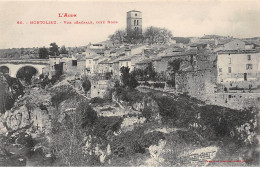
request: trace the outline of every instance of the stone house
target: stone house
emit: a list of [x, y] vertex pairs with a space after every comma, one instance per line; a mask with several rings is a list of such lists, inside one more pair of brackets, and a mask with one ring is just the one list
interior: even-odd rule
[[235, 50], [231, 51], [218, 51], [217, 54], [217, 63], [218, 75], [217, 82], [223, 84], [225, 83], [240, 82], [254, 81], [259, 81], [260, 69], [260, 52], [256, 50]]
[[98, 97], [103, 98], [106, 92], [109, 85], [109, 81], [107, 80], [91, 80], [91, 98]]
[[241, 50], [245, 49], [245, 42], [242, 41], [238, 39], [232, 40], [226, 39], [228, 40], [225, 40], [219, 41], [218, 45], [215, 49], [215, 51], [224, 50], [236, 50], [240, 49]]
[[90, 75], [94, 73], [94, 59], [96, 59], [100, 58], [100, 55], [91, 55], [93, 56], [89, 56], [85, 57], [86, 61], [85, 62], [86, 74], [89, 74]]

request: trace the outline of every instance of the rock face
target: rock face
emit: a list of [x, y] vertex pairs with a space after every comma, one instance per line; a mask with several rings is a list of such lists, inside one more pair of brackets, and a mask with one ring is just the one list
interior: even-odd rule
[[16, 101], [13, 108], [12, 109], [7, 111], [3, 114], [1, 114], [0, 119], [0, 134], [5, 134], [8, 130], [9, 132], [13, 131], [18, 130], [25, 127], [29, 125], [32, 125], [30, 131], [31, 129], [31, 133], [40, 132], [46, 132], [47, 128], [48, 130], [50, 126], [51, 115], [54, 109], [54, 108], [51, 107], [47, 94], [45, 94], [42, 98], [42, 92], [44, 91], [39, 91], [35, 89], [31, 89], [30, 91]]
[[29, 113], [26, 107], [24, 106], [23, 106], [18, 109], [13, 111], [6, 111], [4, 115], [1, 118], [0, 127], [3, 126], [6, 128], [0, 129], [0, 134], [6, 133], [6, 130], [11, 131], [19, 129], [29, 125], [32, 124], [33, 130], [39, 131], [43, 131], [47, 129], [50, 125], [50, 118], [47, 112], [46, 111], [42, 111], [41, 109], [37, 107], [35, 108]]
[[156, 121], [161, 122], [161, 117], [159, 111], [159, 107], [157, 103], [152, 97], [148, 96], [144, 96], [142, 100], [134, 102], [131, 106], [127, 106], [130, 105], [126, 102], [121, 100], [113, 94], [112, 96], [112, 100], [119, 104], [119, 106], [126, 110], [133, 111], [143, 112], [145, 109], [149, 109], [150, 114], [151, 112], [150, 118]]

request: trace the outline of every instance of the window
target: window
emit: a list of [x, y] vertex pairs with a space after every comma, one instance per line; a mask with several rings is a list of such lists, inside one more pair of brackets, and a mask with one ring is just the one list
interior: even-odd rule
[[136, 25], [136, 20], [134, 20], [134, 25]]
[[138, 19], [137, 21], [137, 26], [138, 24]]
[[251, 60], [251, 55], [247, 55], [248, 60]]
[[222, 68], [219, 68], [219, 72], [222, 72]]
[[89, 64], [91, 64], [91, 60], [89, 60]]
[[232, 71], [231, 67], [228, 67], [228, 73], [231, 73]]
[[231, 57], [229, 57], [229, 64], [231, 64]]
[[77, 60], [72, 60], [72, 66], [77, 66]]
[[246, 64], [246, 70], [252, 70], [252, 66], [253, 68], [252, 64]]
[[135, 16], [137, 16], [137, 13], [135, 13]]

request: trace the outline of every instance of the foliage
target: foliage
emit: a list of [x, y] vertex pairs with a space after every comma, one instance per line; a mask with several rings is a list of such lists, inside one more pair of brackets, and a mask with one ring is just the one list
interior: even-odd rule
[[122, 87], [118, 87], [116, 88], [115, 89], [115, 96], [120, 100], [125, 101], [129, 103], [134, 103], [139, 101], [142, 100], [145, 94], [141, 92], [140, 92], [137, 90], [130, 89], [130, 90], [126, 88]]
[[153, 64], [151, 62], [149, 63], [148, 64], [145, 69], [135, 69], [132, 73], [137, 79], [142, 80], [151, 80], [155, 81], [156, 79], [157, 73], [154, 68]]
[[93, 125], [93, 134], [96, 136], [98, 136], [104, 139], [109, 139], [111, 134], [108, 132], [117, 132], [120, 128], [121, 124], [123, 120], [121, 117], [116, 117], [117, 116], [113, 117], [101, 117], [97, 118], [94, 124]]
[[112, 101], [112, 95], [113, 89], [109, 88], [105, 91], [104, 97], [103, 97], [105, 101], [110, 102]]
[[39, 48], [39, 58], [42, 59], [47, 59], [49, 54], [49, 53], [47, 48], [43, 47], [44, 48]]
[[175, 75], [177, 71], [179, 71], [182, 60], [180, 59], [174, 59], [173, 61], [169, 61], [168, 64], [168, 69], [173, 75], [170, 76], [172, 77], [171, 80], [168, 81], [168, 84], [171, 84], [169, 85], [173, 87], [174, 85], [175, 87]]
[[142, 114], [146, 119], [148, 122], [150, 120], [153, 113], [151, 108], [146, 106], [142, 111]]
[[51, 56], [57, 56], [61, 53], [59, 53], [59, 49], [58, 45], [54, 42], [50, 44], [49, 53]]
[[82, 79], [82, 86], [86, 94], [91, 88], [91, 83], [87, 76], [83, 76]]
[[56, 162], [57, 166], [82, 166], [87, 164], [89, 160], [89, 158], [84, 156], [84, 153], [82, 147], [84, 144], [82, 139], [84, 138], [84, 132], [82, 128], [81, 127], [81, 116], [78, 116], [74, 114], [74, 115], [69, 116], [69, 119], [67, 119], [67, 123], [61, 123], [57, 120], [57, 116], [54, 116], [54, 118], [52, 121], [52, 134], [50, 135], [51, 139], [50, 147], [53, 154], [56, 158]]
[[115, 31], [115, 33], [109, 36], [109, 39], [115, 44], [122, 44], [124, 41], [126, 34], [125, 30], [119, 30]]
[[175, 73], [180, 69], [180, 65], [182, 61], [181, 59], [175, 59], [173, 60], [168, 62], [168, 70], [173, 71], [171, 72]]
[[92, 98], [89, 102], [93, 104], [101, 104], [105, 103], [105, 100], [103, 98], [97, 97], [93, 97], [95, 98]]
[[168, 43], [173, 36], [172, 35], [171, 31], [168, 30], [164, 28], [155, 27], [151, 26], [152, 27], [148, 27], [144, 33], [144, 37], [147, 41], [149, 44], [160, 43], [164, 43], [162, 44]]
[[145, 129], [147, 128], [143, 126], [141, 127], [135, 127], [132, 131], [128, 131], [119, 135], [114, 137], [113, 141], [111, 143], [111, 147], [113, 154], [118, 156], [120, 157], [124, 157], [138, 153], [145, 153], [145, 149], [150, 147], [152, 145], [157, 145], [159, 140], [164, 138], [164, 137], [163, 133], [159, 132], [152, 132], [145, 134]]
[[127, 43], [134, 44], [138, 44], [143, 43], [144, 38], [142, 34], [143, 33], [141, 33], [138, 31], [128, 31], [128, 32], [125, 38], [125, 42]]
[[84, 128], [89, 127], [93, 125], [97, 118], [97, 114], [92, 107], [87, 104], [85, 103], [87, 102], [80, 102], [78, 108], [77, 106], [76, 113], [77, 115], [82, 117], [81, 120], [81, 127]]
[[73, 89], [68, 88], [67, 89], [59, 90], [53, 93], [52, 98], [51, 96], [51, 101], [53, 105], [57, 108], [61, 102], [62, 102], [72, 97], [74, 97], [75, 93], [75, 91], [71, 90]]
[[127, 87], [131, 89], [133, 89], [137, 87], [138, 85], [138, 83], [134, 76], [134, 75], [129, 73], [130, 69], [129, 67], [124, 67], [124, 66], [120, 68], [120, 72], [122, 73], [122, 80], [123, 86]]
[[[23, 86], [18, 79], [13, 78], [6, 74], [4, 74], [0, 79], [0, 112], [3, 113], [7, 110], [10, 110], [13, 106], [15, 102], [15, 101], [19, 96], [24, 94], [24, 88]], [[6, 81], [2, 81], [5, 77]], [[9, 87], [12, 90], [10, 91], [9, 92]]]
[[68, 54], [68, 52], [64, 45], [60, 48], [60, 54]]

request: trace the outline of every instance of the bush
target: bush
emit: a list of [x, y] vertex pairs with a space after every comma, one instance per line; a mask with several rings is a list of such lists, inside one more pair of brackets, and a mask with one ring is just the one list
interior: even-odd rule
[[104, 139], [105, 139], [109, 136], [106, 135], [109, 135], [108, 132], [109, 131], [115, 132], [119, 130], [122, 122], [124, 120], [120, 117], [101, 117], [97, 118], [93, 126], [93, 131], [94, 135], [98, 136]]
[[65, 89], [61, 89], [55, 92], [54, 93], [52, 97], [51, 96], [51, 101], [53, 105], [57, 108], [61, 102], [62, 102], [66, 100], [75, 96], [75, 92], [72, 89], [68, 88], [63, 88]]
[[155, 132], [151, 132], [146, 134], [141, 138], [140, 143], [141, 143], [143, 147], [148, 148], [152, 145], [158, 145], [159, 140], [161, 139], [165, 139], [164, 134], [162, 132], [154, 131]]
[[87, 76], [83, 76], [82, 81], [82, 86], [86, 94], [91, 88], [91, 83]]
[[132, 103], [142, 100], [145, 94], [140, 92], [139, 91], [134, 89], [135, 90], [128, 89], [121, 87], [119, 87], [115, 89], [115, 96], [118, 97], [119, 100], [125, 101], [131, 103]]
[[97, 118], [97, 114], [95, 110], [85, 102], [80, 102], [79, 106], [76, 109], [76, 114], [81, 117], [81, 127], [83, 128], [92, 126], [95, 122]]
[[105, 100], [99, 97], [95, 97], [91, 99], [90, 102], [90, 103], [95, 104], [101, 104], [105, 103]]
[[142, 111], [142, 115], [146, 118], [147, 121], [149, 121], [152, 115], [152, 113], [153, 113], [151, 108], [146, 106]]
[[153, 84], [154, 88], [164, 88], [165, 87], [165, 83], [155, 83]]

